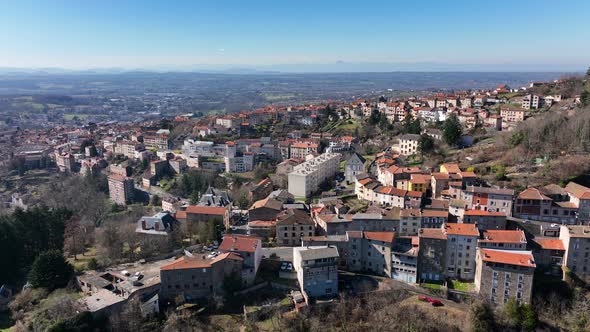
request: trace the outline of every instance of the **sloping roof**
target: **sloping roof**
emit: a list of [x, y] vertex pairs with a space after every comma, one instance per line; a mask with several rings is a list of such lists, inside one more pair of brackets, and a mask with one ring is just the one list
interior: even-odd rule
[[565, 251], [565, 247], [563, 242], [561, 239], [557, 238], [541, 238], [537, 237], [532, 240], [539, 245], [542, 249], [551, 250], [560, 250]]
[[356, 153], [353, 153], [350, 158], [348, 158], [346, 162], [348, 163], [351, 162], [358, 162], [362, 164], [363, 164], [366, 162], [365, 158], [363, 158], [360, 154]]
[[217, 215], [224, 215], [228, 212], [227, 208], [223, 207], [203, 206], [199, 206], [191, 205], [186, 208], [186, 214], [196, 214]]
[[447, 236], [443, 230], [444, 229], [438, 228], [421, 228], [418, 236], [421, 238], [426, 238], [435, 239], [446, 240]]
[[539, 200], [552, 200], [552, 199], [542, 193], [541, 192], [541, 191], [536, 188], [530, 187], [532, 188], [528, 188], [520, 193], [520, 194], [516, 197], [520, 199]]
[[269, 208], [275, 210], [281, 210], [283, 205], [281, 201], [268, 197], [267, 198], [254, 202], [251, 207], [250, 210], [264, 207]]
[[484, 232], [483, 239], [480, 240], [480, 242], [487, 242], [508, 243], [527, 243], [526, 239], [525, 234], [522, 230], [488, 230]]
[[322, 246], [320, 247], [298, 247], [294, 248], [294, 251], [298, 251], [301, 256], [302, 260], [310, 260], [326, 258], [339, 257], [338, 251], [336, 247], [328, 246]]
[[229, 236], [225, 235], [222, 242], [219, 246], [219, 250], [224, 251], [252, 252], [255, 252], [260, 244], [260, 239], [255, 237], [243, 236]]
[[277, 216], [277, 225], [293, 225], [291, 224], [309, 225], [314, 224], [310, 216], [304, 211], [297, 209], [290, 208]]
[[446, 169], [447, 173], [460, 173], [461, 171], [459, 165], [456, 163], [446, 163], [442, 165]]
[[477, 237], [479, 236], [479, 232], [475, 224], [452, 223], [449, 223], [445, 224], [445, 229], [446, 233], [451, 235], [468, 236], [473, 236]]
[[580, 199], [590, 199], [590, 188], [583, 186], [573, 182], [570, 182], [566, 185], [565, 190], [570, 193], [574, 196]]
[[494, 249], [480, 249], [480, 254], [482, 261], [489, 262], [498, 263], [521, 266], [526, 267], [536, 267], [532, 253], [529, 251], [500, 250]]
[[393, 232], [363, 232], [364, 236], [366, 239], [378, 241], [390, 243], [394, 241], [395, 233]]
[[514, 190], [511, 189], [501, 188], [484, 187], [480, 186], [467, 186], [466, 190], [467, 192], [480, 193], [492, 194], [501, 195], [514, 195]]
[[203, 258], [196, 258], [182, 257], [167, 265], [161, 267], [161, 270], [177, 270], [190, 269], [203, 268], [207, 268], [211, 267], [211, 260], [201, 259]]

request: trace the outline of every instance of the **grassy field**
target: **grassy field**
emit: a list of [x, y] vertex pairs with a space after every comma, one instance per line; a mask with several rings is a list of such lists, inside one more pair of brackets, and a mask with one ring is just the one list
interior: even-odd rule
[[80, 120], [86, 120], [86, 119], [91, 116], [88, 114], [71, 114], [67, 113], [63, 115], [65, 121], [71, 121], [76, 117]]
[[473, 289], [474, 285], [473, 283], [462, 282], [457, 280], [452, 280], [450, 284], [449, 285], [448, 284], [449, 288], [454, 289], [460, 291], [469, 292]]
[[87, 265], [89, 260], [93, 258], [97, 258], [96, 251], [96, 247], [92, 247], [87, 250], [84, 255], [77, 255], [77, 259], [75, 261], [73, 257], [69, 257], [68, 260], [74, 267], [77, 271], [83, 271], [87, 269]]

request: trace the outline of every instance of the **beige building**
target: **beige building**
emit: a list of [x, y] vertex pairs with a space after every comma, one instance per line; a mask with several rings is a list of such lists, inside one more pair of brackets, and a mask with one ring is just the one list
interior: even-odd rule
[[340, 154], [336, 153], [325, 153], [294, 167], [293, 171], [288, 174], [288, 191], [296, 197], [308, 197], [319, 189], [320, 184], [334, 177], [339, 170]]
[[562, 225], [560, 228], [560, 235], [559, 237], [563, 242], [565, 250], [563, 265], [565, 267], [582, 279], [586, 281], [590, 281], [590, 226], [581, 225], [573, 226], [568, 226]]
[[419, 152], [418, 150], [420, 138], [420, 135], [414, 134], [405, 134], [407, 135], [402, 135], [399, 139], [399, 146], [400, 154], [406, 156], [408, 156], [416, 154]]
[[500, 250], [477, 248], [476, 260], [475, 286], [480, 296], [494, 304], [501, 304], [505, 303], [510, 299], [514, 299], [518, 304], [525, 303], [530, 303], [531, 299], [534, 273], [536, 266], [532, 253], [528, 251]]
[[109, 193], [111, 200], [117, 204], [121, 205], [125, 205], [133, 200], [134, 189], [134, 185], [133, 178], [120, 175], [116, 174], [111, 174], [108, 178]]

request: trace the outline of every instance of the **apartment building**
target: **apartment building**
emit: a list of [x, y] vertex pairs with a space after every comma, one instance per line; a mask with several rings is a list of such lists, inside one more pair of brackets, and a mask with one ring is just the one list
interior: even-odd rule
[[479, 232], [473, 224], [446, 223], [443, 229], [447, 237], [446, 260], [446, 267], [445, 272], [447, 277], [463, 280], [473, 280], [475, 275], [475, 257], [477, 244], [477, 240], [479, 236]]
[[251, 152], [244, 152], [232, 157], [224, 156], [225, 170], [226, 173], [240, 173], [252, 171], [254, 167], [254, 154]]
[[297, 209], [290, 208], [278, 215], [276, 222], [276, 240], [277, 244], [285, 246], [300, 246], [302, 242], [302, 237], [309, 237], [315, 235], [315, 224], [309, 215], [304, 211]]
[[321, 184], [335, 176], [339, 171], [340, 154], [336, 153], [325, 153], [294, 167], [294, 170], [288, 174], [288, 191], [296, 197], [307, 197], [318, 190]]
[[520, 122], [524, 121], [527, 116], [529, 112], [527, 110], [523, 109], [515, 109], [506, 107], [502, 107], [500, 113], [501, 116], [503, 121], [510, 122]]
[[240, 276], [242, 269], [244, 259], [236, 253], [227, 252], [219, 255], [213, 258], [205, 258], [204, 256], [194, 257], [183, 257], [171, 263], [160, 268], [160, 301], [173, 301], [180, 296], [187, 301], [192, 302], [209, 298], [215, 295], [222, 295], [224, 291], [223, 289], [224, 279], [231, 277]]
[[352, 271], [365, 271], [377, 275], [391, 277], [392, 265], [391, 267], [392, 252], [391, 250], [393, 245], [395, 234], [394, 232], [376, 232], [354, 231], [350, 231], [346, 233], [348, 238], [349, 247], [348, 251], [347, 268]]
[[418, 236], [419, 247], [418, 256], [418, 281], [423, 281], [432, 280], [437, 281], [444, 280], [445, 276], [447, 240], [447, 235], [442, 228], [435, 228], [427, 229], [420, 229]]
[[414, 236], [412, 237], [401, 237], [395, 238], [394, 244], [391, 250], [391, 278], [400, 281], [408, 283], [417, 283], [418, 257], [418, 253], [419, 249], [418, 244], [418, 237]]
[[465, 210], [463, 213], [463, 217], [459, 220], [463, 223], [470, 224], [476, 224], [477, 228], [481, 231], [492, 230], [502, 230], [506, 228], [506, 215], [502, 212], [496, 212], [481, 210]]
[[337, 248], [332, 246], [311, 246], [309, 247], [297, 247], [293, 248], [293, 264], [294, 268], [297, 273], [297, 278], [302, 292], [306, 298], [329, 297], [338, 295], [338, 266], [339, 254]]
[[404, 156], [408, 156], [416, 154], [419, 152], [418, 147], [419, 147], [420, 135], [414, 134], [408, 134], [400, 136], [399, 141], [399, 146], [400, 154]]
[[534, 188], [532, 187], [526, 189], [518, 195], [515, 201], [513, 215], [518, 218], [527, 219], [564, 224], [575, 224], [577, 221], [576, 215], [578, 209], [575, 203], [569, 201], [563, 194], [554, 192], [559, 189], [552, 187]]
[[562, 225], [560, 228], [560, 233], [559, 237], [563, 242], [565, 250], [565, 254], [563, 262], [563, 266], [565, 267], [582, 279], [586, 281], [590, 281], [590, 226], [582, 225], [570, 226]]
[[526, 303], [530, 303], [531, 299], [534, 273], [536, 266], [532, 253], [528, 251], [502, 250], [477, 248], [476, 263], [475, 288], [482, 297], [494, 304], [501, 304], [506, 303], [509, 299], [513, 299], [519, 304]]
[[520, 230], [488, 230], [483, 232], [482, 238], [478, 240], [478, 247], [486, 249], [517, 250], [527, 250], [527, 242], [526, 237], [524, 231]]
[[133, 178], [124, 176], [117, 174], [112, 174], [108, 176], [108, 181], [109, 193], [111, 200], [117, 204], [121, 205], [125, 205], [133, 200], [134, 196], [134, 185]]
[[241, 235], [225, 235], [219, 247], [219, 249], [223, 254], [224, 252], [237, 254], [243, 258], [243, 262], [241, 274], [242, 284], [244, 286], [249, 286], [253, 284], [262, 258], [262, 243], [260, 238]]
[[314, 156], [319, 154], [319, 144], [310, 142], [298, 142], [290, 145], [289, 150], [290, 148], [290, 158], [305, 159], [306, 156], [310, 154], [314, 155]]
[[55, 158], [56, 164], [60, 172], [69, 173], [73, 172], [75, 168], [75, 159], [74, 155], [66, 152], [55, 152]]
[[496, 212], [501, 212], [507, 216], [511, 216], [514, 194], [514, 190], [510, 189], [475, 186], [467, 186], [465, 190], [462, 191], [461, 198], [469, 203], [469, 208], [472, 209]]
[[143, 137], [143, 142], [144, 146], [148, 149], [164, 150], [168, 150], [170, 147], [168, 137], [168, 135], [162, 134], [158, 134], [154, 135], [147, 135]]

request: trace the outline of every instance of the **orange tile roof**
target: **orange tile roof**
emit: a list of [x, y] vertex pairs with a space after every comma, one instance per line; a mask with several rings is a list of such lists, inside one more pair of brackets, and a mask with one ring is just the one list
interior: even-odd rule
[[396, 188], [392, 186], [386, 186], [378, 189], [378, 192], [389, 195], [398, 196], [402, 197], [406, 195], [406, 191], [401, 189]]
[[373, 181], [373, 179], [368, 177], [363, 179], [362, 179], [358, 181], [361, 185], [365, 185]]
[[484, 238], [479, 241], [482, 242], [488, 242], [509, 243], [527, 243], [526, 238], [524, 232], [521, 230], [489, 230], [484, 232]]
[[447, 239], [447, 235], [445, 234], [441, 228], [421, 228], [419, 232], [419, 237], [422, 238], [426, 238], [446, 240]]
[[558, 238], [534, 238], [533, 241], [540, 245], [542, 249], [551, 250], [560, 250], [565, 251], [565, 248], [562, 240]]
[[224, 215], [229, 211], [224, 207], [202, 206], [191, 205], [186, 208], [186, 214], [197, 214], [216, 215]]
[[249, 226], [268, 227], [272, 227], [276, 225], [276, 221], [259, 220], [249, 221], [248, 224]]
[[167, 265], [161, 267], [161, 270], [167, 271], [168, 270], [177, 270], [190, 269], [203, 268], [207, 268], [211, 267], [211, 260], [207, 260], [199, 258], [182, 257]]
[[413, 197], [422, 197], [423, 193], [418, 191], [409, 191], [405, 194], [408, 196]]
[[533, 256], [530, 252], [522, 251], [499, 250], [491, 249], [479, 249], [482, 261], [489, 262], [507, 264], [512, 265], [516, 265], [526, 267], [536, 267]]
[[520, 193], [517, 198], [521, 199], [538, 200], [552, 200], [552, 199], [542, 193], [536, 188], [530, 187], [532, 188], [528, 188]]
[[460, 173], [461, 171], [459, 165], [456, 163], [445, 163], [443, 165], [448, 173]]
[[395, 233], [393, 232], [364, 232], [364, 235], [366, 239], [384, 242], [389, 242], [389, 243], [393, 242], [394, 236], [395, 238]]
[[427, 217], [441, 217], [448, 218], [448, 211], [446, 210], [439, 210], [425, 209], [423, 210], [422, 211], [422, 216]]
[[260, 239], [255, 237], [239, 236], [224, 236], [222, 243], [219, 246], [219, 250], [224, 251], [234, 251], [251, 252], [255, 252], [260, 243]]
[[475, 224], [450, 223], [446, 223], [445, 226], [446, 233], [451, 235], [470, 236], [474, 236], [478, 237], [479, 236], [479, 232]]

